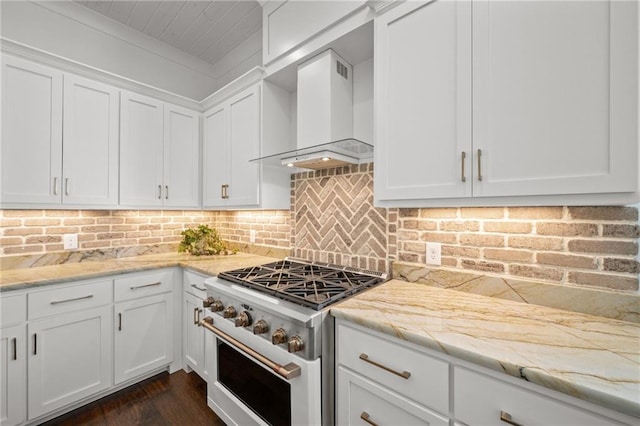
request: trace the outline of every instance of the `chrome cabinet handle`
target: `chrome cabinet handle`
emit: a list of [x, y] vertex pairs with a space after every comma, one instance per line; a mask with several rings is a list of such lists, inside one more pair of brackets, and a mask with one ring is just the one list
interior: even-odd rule
[[118, 331], [122, 331], [122, 313], [118, 313]]
[[199, 325], [199, 321], [198, 314], [199, 308], [195, 307], [194, 309], [193, 316], [193, 320], [195, 325]]
[[158, 194], [157, 198], [160, 199], [162, 198], [162, 185], [158, 185]]
[[481, 149], [478, 149], [477, 152], [477, 158], [478, 176], [478, 181], [482, 181], [483, 180], [482, 176], [481, 167], [481, 157], [482, 153]]
[[284, 366], [275, 362], [242, 343], [213, 325], [214, 321], [212, 317], [205, 317], [200, 321], [200, 325], [204, 327], [240, 351], [263, 364], [280, 376], [288, 380], [297, 377], [301, 375], [301, 370], [300, 366], [292, 362]]
[[75, 298], [68, 299], [62, 300], [55, 300], [50, 302], [51, 305], [55, 305], [64, 303], [76, 301], [93, 298], [94, 297], [93, 293], [88, 295]]
[[520, 423], [518, 423], [512, 420], [512, 417], [508, 412], [502, 411], [500, 413], [500, 421], [509, 424], [513, 426], [524, 426]]
[[69, 196], [70, 194], [70, 186], [69, 184], [70, 178], [65, 178], [65, 191], [64, 191], [66, 196]]
[[225, 192], [225, 185], [221, 185], [221, 199], [225, 199], [225, 194], [224, 196]]
[[370, 421], [370, 416], [368, 413], [363, 411], [361, 415], [360, 414], [360, 418], [370, 425], [374, 426], [378, 426], [379, 425], [371, 420]]
[[195, 284], [194, 284], [189, 285], [193, 288], [194, 288], [201, 291], [206, 291], [206, 288], [202, 288], [198, 286]]
[[361, 353], [359, 357], [362, 360], [373, 365], [393, 374], [408, 380], [411, 375], [411, 373], [407, 371], [399, 372], [381, 364], [376, 362], [369, 359], [367, 354], [363, 353]]
[[33, 338], [33, 355], [37, 355], [37, 335], [38, 334], [34, 333]]
[[466, 152], [464, 151], [462, 151], [461, 156], [461, 180], [463, 183], [466, 182], [465, 169]]
[[147, 284], [136, 286], [130, 286], [130, 290], [136, 290], [142, 288], [148, 287], [161, 285], [163, 283], [161, 282], [156, 282], [154, 283]]
[[13, 358], [12, 358], [14, 361], [17, 360], [17, 338], [13, 337], [15, 338], [12, 338], [12, 344], [13, 354]]
[[168, 185], [165, 185], [165, 199], [168, 199], [169, 198], [169, 194]]
[[53, 195], [58, 195], [58, 179], [59, 178], [55, 177], [53, 179]]

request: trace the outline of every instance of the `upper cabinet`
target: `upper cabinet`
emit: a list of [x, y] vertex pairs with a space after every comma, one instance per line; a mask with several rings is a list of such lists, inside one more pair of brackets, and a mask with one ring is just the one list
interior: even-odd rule
[[3, 54], [2, 70], [2, 205], [9, 207], [53, 206], [113, 206], [117, 205], [118, 90], [110, 86], [61, 72], [54, 69]]
[[237, 208], [288, 209], [290, 205], [290, 176], [287, 168], [266, 166], [249, 160], [290, 149], [291, 131], [291, 98], [289, 93], [268, 82], [260, 82], [243, 89], [204, 112], [203, 121], [203, 208]]
[[121, 99], [120, 148], [120, 205], [126, 207], [199, 207], [199, 113], [164, 103], [155, 99], [132, 93], [123, 93]]
[[637, 190], [637, 154], [638, 34], [636, 2], [436, 2], [403, 4], [379, 17], [375, 22], [376, 148], [375, 199], [381, 206], [481, 204], [558, 204], [618, 202]]

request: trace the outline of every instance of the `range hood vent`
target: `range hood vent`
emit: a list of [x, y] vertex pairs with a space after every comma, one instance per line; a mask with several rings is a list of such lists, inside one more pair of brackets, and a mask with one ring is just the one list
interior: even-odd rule
[[297, 149], [252, 160], [264, 165], [315, 170], [373, 162], [373, 146], [365, 142], [353, 138], [353, 67], [333, 50], [329, 49], [298, 65], [297, 76]]
[[250, 160], [257, 163], [268, 166], [276, 166], [280, 167], [284, 166], [292, 168], [319, 170], [347, 165], [369, 163], [373, 161], [373, 146], [369, 144], [353, 138], [349, 138], [323, 144], [297, 149], [282, 153]]

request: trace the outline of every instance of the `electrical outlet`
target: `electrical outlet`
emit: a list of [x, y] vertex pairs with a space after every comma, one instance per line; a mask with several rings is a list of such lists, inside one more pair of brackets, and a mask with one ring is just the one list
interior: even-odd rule
[[441, 265], [441, 243], [426, 243], [426, 263], [433, 265]]
[[64, 234], [63, 237], [63, 241], [64, 249], [67, 250], [71, 250], [78, 249], [78, 234]]
[[251, 229], [250, 232], [250, 237], [249, 235], [250, 241], [251, 243], [255, 243], [256, 237], [256, 230]]

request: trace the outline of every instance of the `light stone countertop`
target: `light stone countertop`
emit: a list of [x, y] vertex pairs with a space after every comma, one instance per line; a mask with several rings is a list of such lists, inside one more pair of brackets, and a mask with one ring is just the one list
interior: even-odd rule
[[4, 270], [0, 271], [0, 292], [15, 290], [66, 282], [100, 277], [108, 275], [141, 271], [159, 268], [180, 266], [198, 272], [212, 276], [224, 271], [264, 264], [279, 260], [275, 258], [243, 253], [215, 256], [194, 256], [182, 253], [164, 253], [103, 260], [93, 260], [89, 261], [19, 269]]
[[640, 324], [494, 298], [397, 280], [392, 280], [346, 300], [331, 308], [332, 315], [380, 332], [498, 371], [514, 376], [635, 417], [640, 417]]

